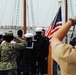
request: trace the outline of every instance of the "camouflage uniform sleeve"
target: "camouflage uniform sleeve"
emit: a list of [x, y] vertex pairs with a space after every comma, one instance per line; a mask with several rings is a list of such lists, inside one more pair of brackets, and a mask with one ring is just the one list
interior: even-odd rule
[[0, 45], [0, 62], [1, 60], [1, 43]]
[[27, 46], [27, 42], [25, 40], [19, 39], [18, 38], [19, 42], [20, 43], [12, 44], [14, 49], [16, 49], [20, 50], [26, 47]]

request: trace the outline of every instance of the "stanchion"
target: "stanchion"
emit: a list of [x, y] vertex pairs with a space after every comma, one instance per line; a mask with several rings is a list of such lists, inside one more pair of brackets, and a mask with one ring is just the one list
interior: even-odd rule
[[43, 74], [46, 75], [52, 75], [52, 53], [51, 46], [49, 46], [49, 50], [48, 61], [48, 74]]

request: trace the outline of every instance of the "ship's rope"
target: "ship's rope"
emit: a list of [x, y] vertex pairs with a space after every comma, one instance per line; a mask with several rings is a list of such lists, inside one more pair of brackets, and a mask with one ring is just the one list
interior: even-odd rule
[[6, 0], [3, 11], [1, 19], [0, 24], [1, 25], [4, 15], [5, 11], [8, 1], [9, 0]]
[[37, 25], [39, 25], [39, 0], [37, 0], [36, 4], [37, 2]]
[[27, 22], [28, 20], [27, 24], [28, 22], [27, 26], [29, 26], [29, 18], [30, 20], [29, 13], [29, 5], [27, 4], [29, 4], [28, 0], [27, 0], [26, 7], [27, 12], [26, 10], [27, 14], [27, 18], [28, 19]]
[[35, 31], [33, 30], [35, 29], [31, 28], [35, 26], [35, 18], [34, 14], [35, 16], [34, 10], [33, 6], [34, 8], [33, 4], [34, 6], [33, 1], [34, 0], [30, 0], [30, 7], [31, 11], [30, 9], [31, 13], [31, 17], [32, 21], [31, 19], [32, 23], [32, 24], [29, 28], [29, 32], [31, 32], [31, 30]]
[[17, 9], [16, 20], [16, 25], [19, 25], [19, 18], [20, 14], [19, 16], [20, 12], [20, 0], [18, 0], [17, 5]]
[[70, 0], [69, 2], [71, 13], [71, 15], [72, 17], [74, 13], [73, 8], [72, 0]]
[[[50, 4], [46, 15], [45, 19], [43, 23], [43, 27], [44, 26], [47, 20], [47, 19], [49, 12], [50, 10], [51, 12], [50, 8], [52, 5], [51, 1]], [[53, 13], [55, 9], [55, 5], [54, 8], [52, 11]], [[53, 1], [54, 1], [55, 0], [53, 0]], [[52, 16], [53, 16], [53, 15], [52, 14]]]
[[[50, 17], [53, 17], [54, 12], [53, 14], [54, 11], [55, 13], [56, 7], [56, 6], [52, 4], [52, 2], [55, 3], [55, 0], [52, 0], [50, 3], [47, 13], [45, 19], [43, 23], [43, 26], [45, 26], [47, 19], [49, 15], [49, 14], [50, 10], [51, 12], [50, 14], [53, 15]], [[50, 7], [53, 7], [53, 9], [51, 11], [50, 9]], [[61, 6], [60, 4], [59, 7]], [[50, 20], [50, 22], [51, 22], [51, 21]]]
[[[71, 15], [72, 17], [74, 13], [73, 10], [72, 0], [70, 0], [69, 5], [70, 3]], [[72, 39], [73, 38], [75, 29], [75, 24], [73, 27], [72, 33], [70, 39], [70, 43]]]
[[[17, 0], [15, 0], [14, 9], [13, 10], [12, 21], [12, 26], [14, 23], [14, 17], [16, 9]], [[11, 29], [12, 29], [12, 28], [11, 27]]]
[[32, 24], [33, 25], [35, 25], [35, 21], [34, 12], [33, 5], [33, 1], [31, 0], [30, 1], [31, 12]]

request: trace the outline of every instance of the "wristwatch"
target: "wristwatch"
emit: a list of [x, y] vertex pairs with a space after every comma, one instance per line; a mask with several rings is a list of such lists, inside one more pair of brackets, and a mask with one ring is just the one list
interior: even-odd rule
[[73, 26], [76, 24], [76, 21], [71, 18], [69, 20], [71, 21]]

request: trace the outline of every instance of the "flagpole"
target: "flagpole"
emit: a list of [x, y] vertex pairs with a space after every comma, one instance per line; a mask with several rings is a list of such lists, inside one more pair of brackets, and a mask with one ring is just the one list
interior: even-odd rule
[[60, 6], [58, 11], [56, 15], [56, 17], [54, 21], [54, 25], [55, 24], [58, 16], [59, 11], [61, 6]]
[[56, 22], [56, 18], [57, 20], [58, 15], [62, 2], [62, 0], [59, 0], [58, 2], [59, 6], [59, 9], [56, 15], [56, 17], [54, 21], [54, 25]]
[[26, 0], [23, 0], [24, 4], [24, 8], [23, 6], [24, 10], [24, 13], [23, 11], [24, 17], [24, 25], [23, 29], [24, 31], [24, 35], [26, 32]]
[[68, 18], [68, 14], [67, 16], [68, 11], [68, 7], [67, 4], [68, 6], [67, 0], [65, 0], [65, 22], [67, 22]]
[[[67, 16], [68, 12], [68, 5], [67, 0], [65, 0], [65, 22], [67, 22], [68, 18], [68, 14]], [[66, 37], [65, 41], [67, 44], [67, 37], [68, 37], [66, 33]]]

